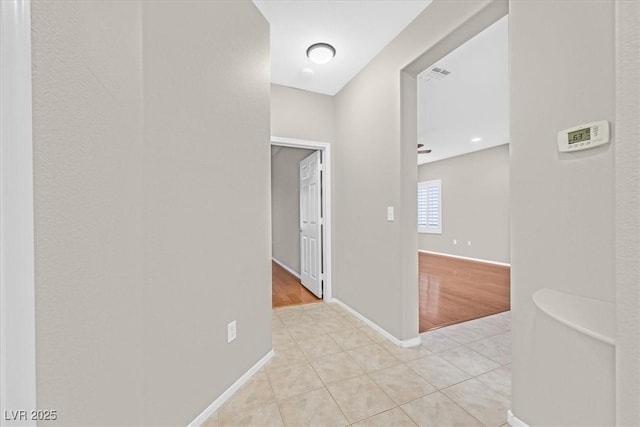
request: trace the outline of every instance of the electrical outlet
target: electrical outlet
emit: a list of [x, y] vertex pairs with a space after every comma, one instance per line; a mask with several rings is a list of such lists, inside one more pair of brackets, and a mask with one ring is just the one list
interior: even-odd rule
[[470, 246], [471, 246], [471, 241], [467, 241], [467, 245]]
[[234, 320], [228, 324], [227, 330], [228, 334], [228, 344], [236, 339], [237, 330], [236, 327], [236, 321]]
[[453, 242], [454, 245], [457, 245], [457, 239], [454, 239]]

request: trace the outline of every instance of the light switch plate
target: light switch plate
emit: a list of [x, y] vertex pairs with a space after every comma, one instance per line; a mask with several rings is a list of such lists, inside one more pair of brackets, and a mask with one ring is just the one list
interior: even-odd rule
[[234, 320], [228, 324], [228, 343], [229, 343], [236, 339], [237, 330], [236, 327], [236, 321]]
[[394, 207], [392, 206], [388, 207], [387, 208], [387, 221], [394, 221]]

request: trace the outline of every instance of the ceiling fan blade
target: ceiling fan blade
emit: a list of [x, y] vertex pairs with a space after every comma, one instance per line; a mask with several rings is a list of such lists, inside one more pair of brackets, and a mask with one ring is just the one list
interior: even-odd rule
[[426, 149], [428, 150], [420, 150], [419, 149], [418, 154], [427, 154], [431, 153], [432, 150], [430, 149]]
[[424, 147], [424, 144], [419, 143], [418, 145], [417, 143], [417, 147], [418, 149]]

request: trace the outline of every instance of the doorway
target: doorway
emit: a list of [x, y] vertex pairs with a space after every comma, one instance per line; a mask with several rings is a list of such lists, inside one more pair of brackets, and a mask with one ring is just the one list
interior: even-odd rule
[[[272, 137], [271, 143], [272, 225], [272, 308], [309, 303], [331, 299], [331, 161], [330, 147], [328, 143]], [[316, 177], [310, 180], [309, 172]]]
[[510, 310], [510, 298], [509, 137], [509, 94], [508, 17], [504, 16], [425, 68], [417, 77], [418, 225], [419, 277], [419, 333]]

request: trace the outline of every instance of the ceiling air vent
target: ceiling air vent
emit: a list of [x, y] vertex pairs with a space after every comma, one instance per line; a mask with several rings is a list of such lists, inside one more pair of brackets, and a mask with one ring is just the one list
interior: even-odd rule
[[424, 81], [435, 80], [440, 80], [448, 76], [451, 72], [443, 68], [438, 67], [434, 67], [429, 70], [424, 72], [420, 75], [420, 78], [426, 80]]

